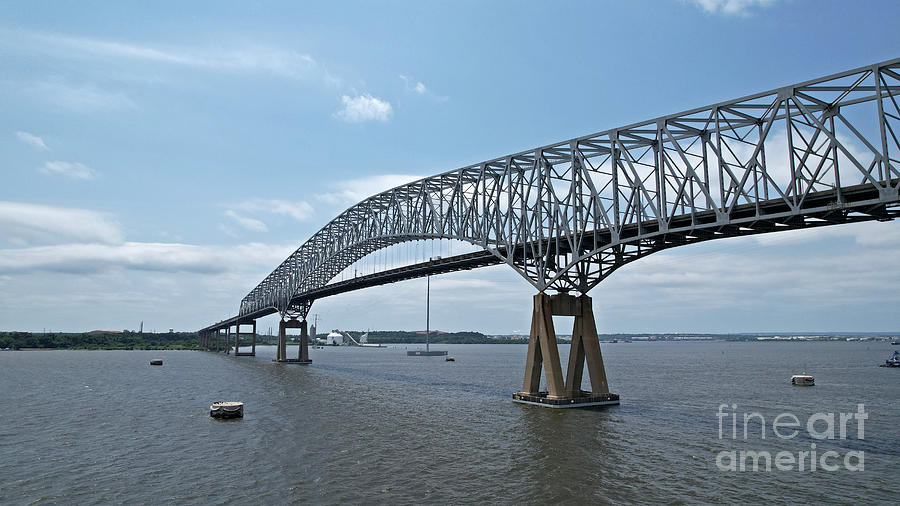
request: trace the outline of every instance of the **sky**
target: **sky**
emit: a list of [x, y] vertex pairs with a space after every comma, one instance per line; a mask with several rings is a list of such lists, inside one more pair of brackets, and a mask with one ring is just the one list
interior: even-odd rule
[[[834, 2], [793, 0], [639, 0], [627, 2], [409, 2], [0, 2], [0, 330], [85, 331], [96, 329], [194, 330], [237, 313], [239, 300], [293, 251], [341, 211], [372, 194], [418, 178], [519, 151], [894, 58], [900, 55], [900, 2]], [[660, 252], [620, 269], [592, 291], [599, 332], [731, 332], [900, 331], [900, 222], [866, 223], [707, 242]], [[448, 331], [475, 330], [491, 334], [528, 333], [534, 289], [510, 268], [501, 266], [432, 278], [430, 328]], [[413, 280], [322, 299], [312, 306], [322, 329], [418, 330], [425, 328], [425, 280]], [[258, 322], [261, 333], [278, 324], [270, 316]]]

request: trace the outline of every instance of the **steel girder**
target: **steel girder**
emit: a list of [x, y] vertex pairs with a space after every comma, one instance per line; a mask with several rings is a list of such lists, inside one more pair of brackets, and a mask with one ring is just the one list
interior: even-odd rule
[[463, 240], [482, 247], [516, 270], [538, 290], [587, 292], [619, 266], [655, 251], [689, 242], [739, 234], [802, 226], [815, 216], [821, 222], [844, 222], [860, 211], [868, 219], [894, 215], [900, 183], [900, 58], [831, 76], [517, 153], [419, 180], [372, 196], [343, 212], [305, 242], [241, 301], [240, 317], [269, 309], [305, 316], [312, 301], [302, 295], [320, 289], [346, 268], [373, 251], [405, 241], [438, 238]]

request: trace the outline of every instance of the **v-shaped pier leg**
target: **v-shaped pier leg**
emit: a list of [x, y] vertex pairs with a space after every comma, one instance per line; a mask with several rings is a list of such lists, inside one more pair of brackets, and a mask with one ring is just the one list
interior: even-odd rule
[[539, 391], [542, 365], [546, 368], [546, 379], [548, 387], [548, 397], [563, 397], [565, 392], [555, 332], [552, 319], [551, 297], [542, 292], [534, 296], [534, 308], [530, 335], [525, 378], [522, 392], [537, 395]]
[[[591, 298], [585, 294], [577, 297], [566, 294], [549, 295], [540, 293], [534, 296], [534, 307], [527, 355], [523, 391], [512, 395], [515, 402], [557, 408], [601, 406], [619, 404], [619, 397], [609, 391], [592, 308]], [[575, 316], [569, 360], [564, 382], [563, 378], [552, 316]], [[585, 362], [587, 363], [592, 389], [591, 393], [581, 390]], [[542, 368], [546, 376], [547, 392], [540, 391]]]
[[581, 387], [584, 365], [587, 361], [589, 375], [593, 394], [609, 394], [609, 390], [592, 308], [592, 302], [590, 296], [582, 295], [576, 299], [576, 312], [572, 335], [571, 347], [568, 362], [566, 382], [568, 396], [574, 397], [582, 394]]

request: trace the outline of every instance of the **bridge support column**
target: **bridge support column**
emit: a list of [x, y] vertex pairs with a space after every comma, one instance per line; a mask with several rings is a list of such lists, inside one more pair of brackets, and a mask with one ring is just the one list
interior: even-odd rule
[[298, 352], [298, 362], [303, 363], [310, 363], [308, 345], [308, 328], [307, 321], [304, 319], [301, 323], [300, 327], [301, 331], [299, 347]]
[[[308, 347], [307, 320], [300, 321], [295, 319], [290, 320], [281, 320], [279, 326], [279, 334], [277, 352], [275, 361], [282, 363], [308, 364], [312, 362], [309, 358]], [[298, 328], [301, 330], [299, 347], [297, 359], [291, 359], [287, 358], [287, 329]]]
[[286, 357], [286, 329], [284, 325], [284, 320], [282, 319], [279, 324], [279, 329], [277, 345], [276, 350], [276, 355], [275, 362], [282, 362]]
[[[527, 355], [523, 390], [513, 395], [514, 402], [556, 408], [593, 407], [619, 404], [619, 397], [609, 391], [593, 314], [591, 298], [587, 295], [575, 296], [564, 294], [548, 295], [542, 292], [534, 296], [534, 307]], [[565, 382], [563, 377], [552, 316], [574, 316], [574, 321], [571, 346]], [[593, 391], [581, 391], [581, 384], [586, 361]], [[541, 371], [544, 369], [548, 390], [544, 392], [540, 391]]]
[[225, 341], [226, 347], [225, 351], [226, 355], [230, 353], [231, 348], [230, 331], [230, 326], [224, 329], [225, 335]]
[[[249, 322], [239, 322], [235, 324], [235, 356], [255, 356], [256, 336], [256, 323], [254, 319]], [[241, 330], [241, 326], [251, 325], [253, 330], [252, 335], [251, 348], [251, 352], [240, 352], [239, 347], [242, 333]]]

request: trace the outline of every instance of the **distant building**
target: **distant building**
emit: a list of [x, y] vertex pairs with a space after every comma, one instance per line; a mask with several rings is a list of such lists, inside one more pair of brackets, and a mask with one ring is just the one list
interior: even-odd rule
[[325, 344], [330, 345], [339, 345], [343, 344], [344, 336], [337, 331], [338, 330], [334, 330], [327, 335]]

